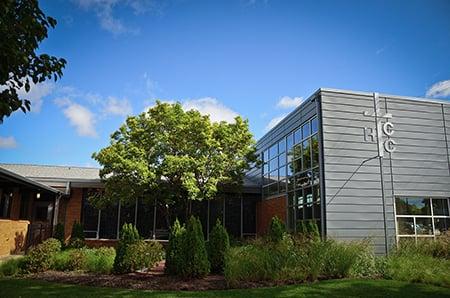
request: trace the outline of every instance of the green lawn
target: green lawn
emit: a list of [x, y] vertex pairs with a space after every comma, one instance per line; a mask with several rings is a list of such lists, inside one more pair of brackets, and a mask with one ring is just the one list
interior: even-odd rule
[[5, 279], [0, 279], [0, 297], [65, 297], [63, 298], [72, 297], [403, 297], [450, 297], [450, 289], [446, 288], [420, 284], [413, 284], [399, 281], [381, 280], [339, 280], [325, 281], [312, 284], [243, 290], [212, 291], [204, 292], [162, 292], [142, 291], [108, 288], [100, 288], [53, 283], [40, 281], [16, 279]]

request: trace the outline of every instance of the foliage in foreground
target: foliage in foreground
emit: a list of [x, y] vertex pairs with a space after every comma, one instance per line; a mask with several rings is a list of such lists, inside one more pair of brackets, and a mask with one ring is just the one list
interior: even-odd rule
[[52, 238], [50, 238], [39, 244], [36, 246], [31, 248], [29, 252], [24, 261], [24, 271], [33, 273], [36, 272], [40, 272], [48, 270], [52, 266], [53, 256], [58, 253], [61, 249], [61, 244], [59, 240]]
[[205, 241], [200, 220], [192, 215], [185, 228], [176, 220], [171, 230], [171, 232], [166, 257], [166, 273], [177, 275], [187, 278], [197, 278], [206, 276], [210, 271], [211, 266], [208, 257]]
[[72, 227], [71, 236], [69, 242], [69, 247], [72, 248], [81, 248], [85, 246], [84, 228], [83, 228], [82, 224], [78, 222], [74, 222]]
[[51, 269], [59, 271], [68, 271], [81, 270], [95, 273], [108, 274], [112, 272], [113, 264], [115, 256], [115, 248], [102, 247], [97, 249], [93, 248], [93, 249], [84, 248], [78, 249], [69, 249], [58, 253], [54, 256]]
[[[331, 240], [323, 241], [306, 241], [295, 239], [290, 235], [285, 233], [280, 241], [276, 243], [263, 241], [256, 241], [245, 246], [231, 248], [226, 256], [225, 269], [225, 277], [229, 286], [235, 286], [244, 281], [258, 281], [262, 280], [283, 281], [314, 281], [318, 279], [343, 278], [355, 276], [368, 277], [373, 274], [375, 268], [369, 268], [365, 271], [359, 268], [357, 260], [361, 259], [363, 255], [367, 254], [368, 244], [364, 243], [342, 243]], [[371, 264], [375, 267], [375, 262], [363, 265]]]
[[215, 273], [222, 273], [224, 268], [224, 264], [225, 256], [230, 246], [229, 236], [224, 226], [223, 226], [218, 218], [216, 224], [210, 234], [208, 245], [208, 255], [209, 261], [211, 265], [211, 271]]
[[116, 256], [114, 262], [114, 273], [121, 274], [131, 272], [132, 268], [132, 264], [127, 260], [125, 260], [125, 255], [126, 257], [128, 247], [133, 244], [137, 243], [140, 239], [139, 233], [134, 225], [125, 223], [122, 227], [120, 231], [120, 238], [117, 247]]
[[64, 224], [60, 223], [58, 223], [55, 228], [54, 237], [55, 239], [59, 240], [61, 244], [61, 248], [64, 248], [65, 246], [65, 229]]
[[154, 267], [157, 263], [163, 259], [164, 255], [163, 247], [159, 242], [155, 241], [148, 241], [140, 240], [135, 243], [129, 245], [126, 249], [125, 254], [123, 258], [123, 263], [128, 264], [129, 272], [132, 272], [144, 269], [150, 269]]
[[36, 54], [40, 42], [47, 38], [49, 29], [55, 27], [57, 22], [52, 17], [46, 16], [40, 8], [37, 0], [2, 0], [0, 4], [0, 84], [1, 87], [0, 94], [0, 123], [12, 113], [20, 108], [23, 112], [30, 111], [31, 102], [25, 94], [25, 99], [19, 98], [19, 94], [18, 90], [25, 90], [28, 94], [33, 84], [41, 83], [47, 79], [53, 79], [61, 78], [63, 69], [66, 63], [64, 59], [59, 58], [42, 53]]

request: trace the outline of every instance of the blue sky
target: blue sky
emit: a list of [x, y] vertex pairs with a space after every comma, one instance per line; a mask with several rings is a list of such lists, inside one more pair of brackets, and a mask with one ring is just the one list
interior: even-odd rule
[[65, 58], [68, 62], [63, 78], [56, 83], [44, 83], [31, 89], [32, 113], [17, 112], [0, 124], [0, 162], [90, 166], [95, 164], [90, 155], [108, 144], [110, 134], [119, 127], [128, 114], [140, 113], [157, 99], [182, 102], [186, 108], [196, 108], [216, 119], [229, 119], [238, 114], [249, 119], [252, 131], [257, 139], [273, 124], [320, 87], [360, 90], [421, 97], [425, 96], [450, 99], [450, 1], [415, 1], [246, 1], [242, 0], [212, 1], [177, 0], [47, 0], [41, 2], [41, 9], [58, 20], [58, 25], [41, 45], [39, 51]]

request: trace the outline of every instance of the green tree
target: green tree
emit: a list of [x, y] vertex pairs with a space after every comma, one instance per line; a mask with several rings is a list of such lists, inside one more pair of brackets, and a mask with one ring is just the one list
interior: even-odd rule
[[103, 167], [99, 173], [105, 184], [105, 195], [97, 196], [92, 200], [104, 203], [114, 203], [120, 200], [133, 203], [136, 197], [150, 197], [157, 194], [159, 200], [164, 199], [163, 204], [183, 204], [188, 215], [189, 200], [201, 200], [213, 198], [221, 185], [229, 185], [240, 186], [245, 172], [256, 159], [253, 137], [248, 128], [248, 121], [236, 116], [234, 123], [221, 122], [217, 123], [211, 122], [209, 116], [204, 116], [195, 110], [184, 111], [180, 103], [172, 104], [157, 102], [155, 106], [138, 116], [128, 117], [125, 124], [112, 134], [110, 145], [92, 155]]
[[31, 104], [29, 100], [25, 99], [19, 99], [17, 91], [22, 88], [29, 93], [31, 81], [34, 84], [42, 82], [53, 77], [55, 81], [62, 76], [62, 70], [67, 62], [63, 59], [45, 54], [35, 54], [40, 42], [48, 37], [48, 29], [56, 27], [56, 20], [50, 17], [45, 15], [39, 7], [37, 0], [1, 0], [0, 5], [0, 118], [0, 123], [13, 112], [20, 109], [24, 112], [29, 111]]
[[169, 242], [166, 250], [165, 271], [168, 274], [176, 275], [179, 273], [180, 269], [183, 265], [183, 250], [182, 252], [183, 246], [183, 238], [186, 232], [186, 228], [180, 224], [179, 220], [177, 218], [171, 228], [169, 238]]
[[199, 219], [193, 216], [191, 216], [187, 224], [185, 236], [182, 239], [182, 247], [181, 251], [182, 257], [182, 261], [179, 268], [177, 268], [177, 272], [181, 273], [182, 276], [186, 278], [196, 278], [203, 277], [209, 274], [210, 270], [210, 262], [209, 262], [201, 223]]
[[229, 236], [225, 228], [221, 223], [220, 219], [217, 219], [216, 224], [210, 234], [208, 245], [208, 255], [211, 266], [211, 271], [217, 273], [223, 272], [224, 266], [224, 261], [226, 253], [230, 246], [229, 240]]
[[283, 234], [287, 231], [284, 224], [279, 217], [275, 216], [271, 218], [271, 220], [268, 233], [268, 237], [272, 243], [278, 243], [283, 238]]

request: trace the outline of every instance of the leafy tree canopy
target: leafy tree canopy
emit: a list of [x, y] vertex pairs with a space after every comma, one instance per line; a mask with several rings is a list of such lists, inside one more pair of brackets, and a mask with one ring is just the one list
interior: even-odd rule
[[15, 111], [20, 109], [24, 112], [29, 111], [31, 103], [28, 99], [20, 100], [17, 92], [20, 88], [24, 88], [27, 93], [30, 89], [30, 82], [35, 84], [44, 81], [53, 77], [55, 81], [62, 76], [62, 69], [65, 67], [66, 61], [46, 54], [36, 54], [36, 50], [40, 42], [48, 36], [47, 32], [49, 27], [54, 28], [56, 25], [56, 20], [45, 15], [39, 7], [37, 0], [2, 0], [0, 3], [0, 123], [8, 116]]
[[202, 200], [214, 197], [220, 185], [234, 185], [238, 188], [242, 183], [243, 177], [252, 162], [256, 161], [253, 135], [249, 132], [248, 121], [236, 116], [234, 123], [221, 122], [217, 123], [211, 122], [209, 116], [202, 115], [196, 110], [184, 111], [180, 103], [172, 104], [157, 102], [155, 106], [137, 116], [128, 117], [124, 125], [111, 135], [110, 145], [93, 154], [93, 158], [99, 162], [103, 167], [100, 174], [105, 183], [105, 193], [101, 196], [97, 196], [95, 201], [110, 203], [119, 201], [134, 202], [137, 197], [149, 197], [155, 195], [169, 203], [182, 199], [186, 200]]

